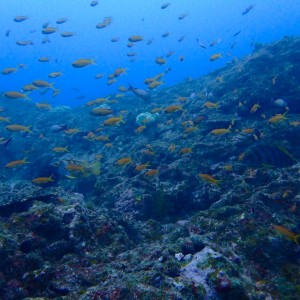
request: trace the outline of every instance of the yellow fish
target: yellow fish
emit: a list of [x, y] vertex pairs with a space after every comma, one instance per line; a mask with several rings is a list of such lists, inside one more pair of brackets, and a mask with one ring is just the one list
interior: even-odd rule
[[6, 130], [16, 132], [27, 132], [31, 133], [32, 131], [30, 129], [31, 126], [27, 126], [15, 124], [11, 124], [13, 125], [9, 125], [5, 127]]
[[256, 112], [259, 107], [260, 109], [260, 107], [259, 103], [255, 104], [254, 104], [251, 109], [250, 112], [251, 113], [252, 113]]
[[298, 245], [299, 245], [299, 243], [298, 241], [300, 237], [300, 234], [295, 234], [286, 228], [282, 226], [278, 225], [273, 225], [272, 227], [278, 234], [282, 236], [288, 240], [290, 240], [294, 242]]
[[182, 110], [183, 110], [182, 106], [176, 105], [172, 105], [165, 108], [165, 110], [166, 113], [171, 113], [176, 112]]
[[103, 125], [106, 126], [111, 126], [116, 125], [122, 122], [123, 123], [125, 123], [124, 119], [123, 121], [123, 116], [121, 115], [118, 117], [112, 117], [104, 121]]
[[145, 174], [145, 176], [151, 177], [156, 175], [160, 172], [156, 169], [152, 169], [148, 170]]
[[148, 162], [144, 164], [137, 165], [135, 169], [137, 171], [141, 171], [147, 168], [150, 164], [150, 162]]
[[228, 133], [230, 133], [230, 129], [231, 127], [230, 125], [227, 129], [225, 128], [215, 129], [209, 132], [211, 133], [208, 134], [218, 135], [222, 135]]
[[269, 119], [268, 121], [269, 125], [271, 122], [272, 124], [275, 123], [281, 122], [286, 120], [289, 119], [285, 116], [287, 112], [283, 113], [285, 114], [277, 114]]
[[32, 180], [33, 183], [38, 184], [44, 184], [55, 181], [52, 179], [53, 175], [49, 176], [51, 177], [38, 177]]
[[8, 163], [3, 167], [6, 168], [14, 168], [18, 166], [20, 166], [24, 164], [28, 164], [29, 163], [26, 159], [25, 157], [23, 160], [16, 160]]
[[197, 177], [199, 177], [204, 181], [208, 182], [219, 187], [219, 184], [217, 184], [221, 181], [216, 179], [212, 176], [207, 174], [198, 174]]
[[215, 61], [223, 56], [222, 55], [221, 53], [215, 53], [217, 54], [213, 54], [210, 58], [209, 60], [211, 61]]
[[132, 163], [132, 161], [130, 157], [124, 157], [126, 158], [122, 158], [118, 160], [117, 160], [116, 164], [120, 166], [122, 166], [126, 165], [130, 163]]

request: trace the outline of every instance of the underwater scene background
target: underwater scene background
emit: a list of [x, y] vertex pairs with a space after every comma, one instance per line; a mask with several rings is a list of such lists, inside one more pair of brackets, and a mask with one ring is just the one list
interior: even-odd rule
[[0, 299], [300, 299], [299, 247], [300, 233], [299, 213], [300, 143], [300, 37], [299, 1], [183, 1], [70, 1], [1, 1], [0, 94]]

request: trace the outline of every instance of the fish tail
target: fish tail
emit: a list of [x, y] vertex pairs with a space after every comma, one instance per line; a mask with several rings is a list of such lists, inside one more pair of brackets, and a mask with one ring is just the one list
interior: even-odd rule
[[26, 156], [23, 160], [24, 165], [25, 164], [28, 164], [32, 162], [27, 161], [27, 157]]
[[49, 181], [54, 181], [53, 178], [54, 175], [52, 173], [49, 178], [48, 177]]
[[30, 127], [32, 127], [32, 125], [31, 125], [27, 127], [26, 131], [30, 133], [32, 133], [32, 130], [31, 132]]
[[28, 96], [29, 93], [26, 93], [24, 98], [27, 100], [31, 101], [31, 97], [30, 99]]
[[120, 122], [125, 123], [123, 124], [127, 123], [123, 120], [123, 116], [121, 115], [120, 115]]
[[129, 87], [128, 88], [129, 91], [132, 91], [133, 90], [133, 86], [128, 82]]
[[298, 241], [300, 237], [300, 234], [295, 235], [292, 239], [297, 245], [299, 245], [299, 241]]

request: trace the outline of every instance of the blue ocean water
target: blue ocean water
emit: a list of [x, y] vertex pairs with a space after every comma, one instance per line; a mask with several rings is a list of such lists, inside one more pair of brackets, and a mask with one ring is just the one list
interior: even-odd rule
[[[62, 77], [50, 80], [61, 93], [53, 99], [50, 94], [42, 95], [34, 92], [30, 97], [36, 101], [47, 101], [53, 105], [62, 105], [77, 106], [95, 98], [118, 92], [117, 88], [121, 85], [127, 86], [129, 82], [136, 87], [145, 88], [143, 83], [146, 78], [162, 72], [168, 68], [170, 70], [163, 79], [165, 86], [173, 85], [189, 77], [195, 78], [223, 66], [234, 57], [241, 57], [251, 52], [256, 43], [267, 43], [281, 38], [286, 35], [298, 35], [300, 31], [300, 22], [299, 13], [300, 1], [296, 0], [276, 1], [268, 0], [252, 2], [235, 0], [225, 1], [221, 0], [209, 1], [200, 0], [172, 1], [166, 9], [160, 9], [164, 1], [158, 0], [147, 1], [133, 0], [126, 1], [112, 0], [100, 0], [98, 5], [92, 7], [89, 0], [54, 0], [48, 1], [20, 0], [1, 1], [2, 16], [0, 22], [1, 33], [0, 56], [0, 70], [25, 64], [26, 68], [19, 69], [16, 73], [5, 76], [1, 75], [0, 92], [21, 91], [21, 87], [37, 79], [47, 80], [50, 72], [58, 71], [63, 73]], [[58, 27], [59, 31], [67, 31], [76, 32], [75, 36], [64, 38], [57, 32], [48, 36], [50, 42], [43, 45], [42, 41], [46, 36], [41, 33], [42, 25], [49, 21], [49, 26]], [[114, 84], [108, 86], [106, 77], [117, 69], [115, 68], [127, 68], [126, 75], [120, 76]], [[94, 59], [97, 63], [81, 69], [72, 68], [72, 62], [80, 58]], [[131, 49], [126, 46], [130, 35], [142, 35], [144, 40], [135, 44]], [[167, 64], [162, 66], [155, 64], [156, 57], [165, 57], [169, 51], [174, 51], [173, 55], [167, 59]], [[97, 29], [96, 24], [102, 22], [105, 17], [112, 17], [112, 23], [104, 29]], [[33, 45], [19, 46], [15, 43], [19, 40], [31, 40]], [[213, 62], [209, 61], [210, 56], [221, 52], [223, 57]], [[13, 18], [21, 15], [29, 18], [22, 22], [14, 22]], [[136, 52], [136, 60], [132, 63], [127, 55], [128, 52]], [[50, 57], [51, 61], [43, 64], [37, 60], [41, 57]], [[59, 25], [55, 24], [58, 18], [67, 18], [66, 22]], [[94, 75], [103, 73], [105, 77], [96, 80]], [[250, 5], [254, 6], [248, 13], [242, 14]], [[160, 35], [169, 31], [169, 36], [164, 38]], [[187, 14], [183, 20], [177, 18], [182, 14]], [[111, 42], [111, 38], [118, 38], [118, 42]], [[211, 42], [217, 42], [214, 46], [210, 47]], [[147, 44], [148, 40], [153, 40], [151, 44]], [[183, 41], [177, 41], [184, 36]], [[180, 62], [180, 56], [185, 58]]]

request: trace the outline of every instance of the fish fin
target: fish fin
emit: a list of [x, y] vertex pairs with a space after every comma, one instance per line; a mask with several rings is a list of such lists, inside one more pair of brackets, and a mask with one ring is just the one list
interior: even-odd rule
[[299, 241], [298, 241], [300, 237], [300, 234], [295, 235], [292, 239], [297, 245], [299, 245]]

